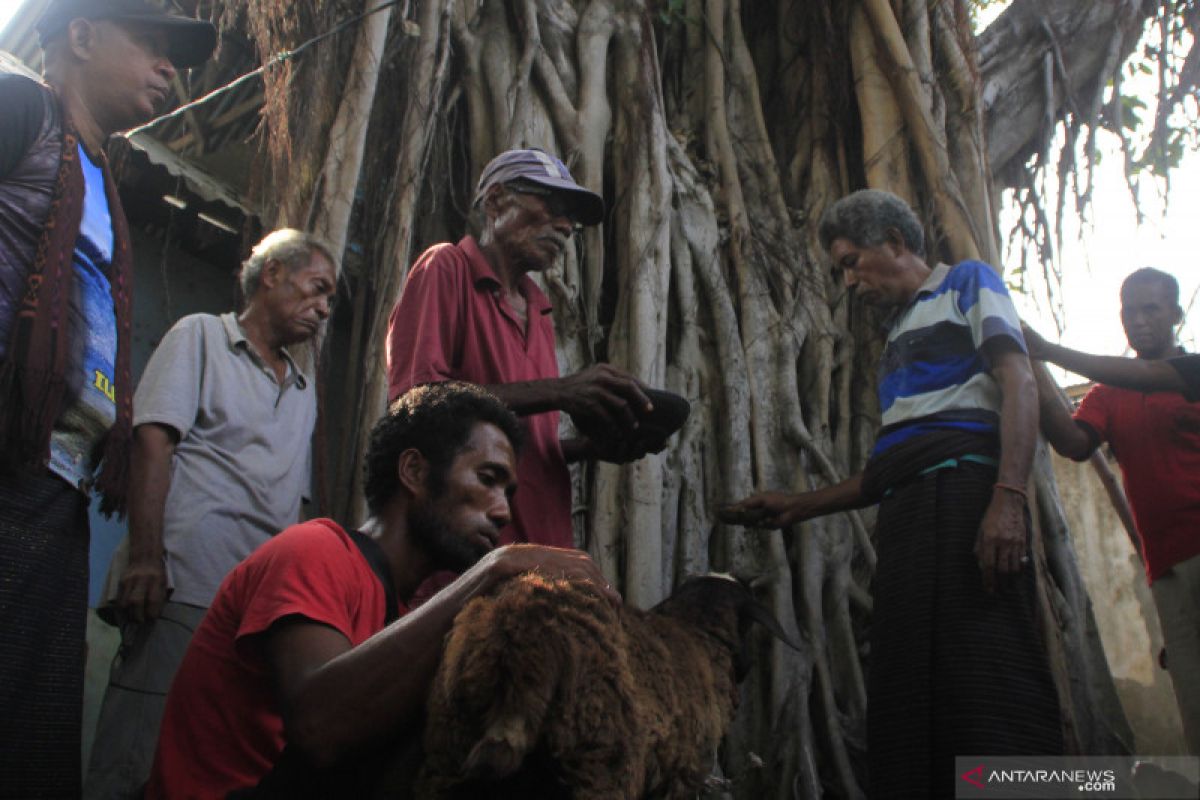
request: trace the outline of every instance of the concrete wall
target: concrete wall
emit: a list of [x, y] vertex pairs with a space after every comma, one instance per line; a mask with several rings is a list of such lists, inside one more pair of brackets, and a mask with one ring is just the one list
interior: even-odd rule
[[[136, 229], [131, 232], [134, 251], [134, 311], [132, 359], [132, 371], [135, 385], [152, 353], [168, 329], [183, 316], [198, 312], [219, 313], [232, 309], [236, 298], [234, 271], [238, 265], [218, 267], [172, 247], [164, 253], [162, 239]], [[92, 532], [90, 605], [95, 606], [112, 551], [125, 532], [125, 523], [100, 517], [94, 502], [91, 517]]]
[[[1145, 576], [1144, 569], [1092, 466], [1053, 456], [1055, 472], [1083, 578], [1091, 598], [1100, 635], [1125, 713], [1134, 731], [1137, 755], [1165, 755], [1184, 754], [1182, 729], [1168, 673], [1158, 666], [1158, 654], [1163, 645], [1157, 614]], [[1119, 467], [1110, 460], [1113, 470], [1119, 474]]]

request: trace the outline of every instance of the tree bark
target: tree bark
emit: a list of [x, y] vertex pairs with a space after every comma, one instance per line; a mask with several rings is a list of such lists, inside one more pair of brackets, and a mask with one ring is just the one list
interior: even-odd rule
[[[393, 9], [389, 6], [363, 20], [357, 32], [353, 54], [347, 71], [344, 87], [330, 132], [320, 179], [320, 189], [307, 216], [311, 221], [310, 229], [328, 243], [339, 254], [345, 250], [350, 221], [363, 161], [366, 136]], [[371, 0], [366, 0], [364, 12], [372, 6]]]
[[[387, 319], [414, 255], [430, 244], [462, 235], [475, 181], [485, 162], [507, 146], [538, 146], [560, 154], [582, 184], [606, 196], [607, 221], [576, 240], [559, 268], [539, 277], [553, 301], [562, 372], [607, 360], [691, 400], [693, 415], [663, 453], [623, 467], [601, 464], [575, 468], [576, 535], [633, 604], [648, 605], [664, 597], [685, 574], [724, 569], [749, 582], [804, 648], [799, 654], [765, 638], [755, 642], [756, 669], [743, 687], [740, 714], [718, 760], [728, 796], [863, 797], [865, 732], [864, 634], [871, 617], [870, 581], [875, 562], [870, 511], [814, 520], [784, 535], [722, 525], [713, 508], [756, 489], [805, 489], [838, 481], [862, 468], [880, 422], [872, 377], [882, 344], [874, 321], [852, 304], [817, 243], [816, 225], [825, 206], [856, 187], [875, 186], [901, 193], [925, 219], [932, 261], [982, 257], [999, 266], [991, 166], [1011, 172], [1045, 143], [1043, 113], [1060, 118], [1113, 61], [1094, 35], [1126, 54], [1148, 11], [1141, 1], [1018, 0], [977, 42], [970, 37], [961, 0], [823, 0], [639, 2], [632, 0], [416, 0], [396, 13], [383, 72], [376, 86], [360, 190], [366, 199], [350, 230], [367, 249], [354, 303], [353, 363], [340, 411], [351, 423], [338, 484], [343, 522], [354, 523], [366, 437], [384, 402], [383, 350]], [[1039, 460], [1037, 517], [1044, 556], [1041, 584], [1070, 728], [1086, 753], [1117, 752], [1127, 736], [1044, 455]], [[346, 209], [352, 186], [326, 177], [318, 218]], [[1067, 78], [1048, 105], [1042, 80], [1048, 52]]]
[[1013, 186], [1026, 159], [1043, 146], [1042, 121], [1048, 99], [1044, 90], [1043, 65], [1046, 57], [1059, 53], [1066, 72], [1055, 77], [1064, 87], [1050, 99], [1052, 118], [1059, 119], [1071, 105], [1080, 113], [1086, 113], [1084, 101], [1113, 76], [1107, 67], [1109, 43], [1113, 41], [1120, 63], [1130, 54], [1155, 6], [1151, 0], [1109, 0], [1081, 3], [1071, 0], [1016, 0], [976, 39], [982, 79], [982, 100], [986, 123], [986, 139], [993, 172], [1004, 185]]

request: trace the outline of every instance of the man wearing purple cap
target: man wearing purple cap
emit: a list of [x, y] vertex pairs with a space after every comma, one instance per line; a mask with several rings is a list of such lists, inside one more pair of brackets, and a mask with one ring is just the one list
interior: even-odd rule
[[420, 256], [390, 317], [387, 350], [389, 401], [416, 384], [456, 379], [481, 384], [501, 398], [525, 423], [528, 441], [517, 466], [520, 490], [513, 503], [513, 521], [501, 534], [501, 543], [524, 542], [573, 547], [569, 462], [591, 458], [621, 462], [645, 455], [642, 449], [628, 450], [617, 435], [606, 441], [558, 438], [559, 411], [618, 430], [637, 427], [637, 415], [651, 409], [639, 380], [611, 365], [599, 364], [571, 376], [559, 377], [550, 302], [527, 273], [546, 271], [555, 265], [577, 225], [599, 225], [604, 215], [603, 199], [576, 183], [562, 161], [538, 149], [504, 151], [483, 169], [473, 204], [482, 217], [479, 238], [468, 235], [457, 243], [436, 244]]
[[172, 16], [142, 0], [52, 0], [37, 26], [45, 53], [44, 83], [14, 74], [0, 75], [0, 264], [0, 653], [0, 797], [68, 797], [80, 794], [80, 744], [88, 551], [88, 497], [94, 485], [104, 495], [106, 510], [123, 510], [127, 483], [133, 387], [130, 376], [131, 255], [128, 230], [102, 148], [110, 135], [149, 120], [167, 98], [176, 71], [205, 61], [216, 45], [216, 32], [208, 23]]

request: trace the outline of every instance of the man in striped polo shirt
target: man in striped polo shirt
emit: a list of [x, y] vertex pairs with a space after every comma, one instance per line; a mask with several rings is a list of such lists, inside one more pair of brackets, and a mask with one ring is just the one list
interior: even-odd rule
[[1036, 621], [1035, 581], [1030, 562], [1026, 487], [1037, 435], [1037, 392], [1015, 310], [997, 271], [978, 261], [931, 267], [925, 262], [923, 227], [906, 203], [885, 191], [861, 190], [828, 209], [820, 225], [820, 239], [859, 301], [893, 311], [877, 379], [883, 423], [865, 470], [841, 483], [802, 494], [762, 492], [733, 505], [729, 516], [764, 527], [784, 527], [825, 514], [879, 503], [876, 537], [878, 550], [868, 683], [868, 758], [872, 797], [953, 797], [954, 755], [1047, 755], [1062, 752], [1058, 702]]

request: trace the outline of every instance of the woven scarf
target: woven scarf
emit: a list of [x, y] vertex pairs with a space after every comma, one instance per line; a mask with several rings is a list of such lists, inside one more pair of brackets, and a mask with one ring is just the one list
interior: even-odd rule
[[[82, 220], [85, 180], [79, 160], [79, 135], [63, 113], [62, 151], [49, 213], [41, 235], [12, 328], [8, 359], [0, 366], [0, 453], [10, 465], [35, 469], [44, 468], [50, 459], [50, 436], [66, 401], [66, 365], [70, 346], [68, 316], [75, 278], [73, 256]], [[99, 156], [114, 237], [110, 283], [117, 325], [116, 386], [116, 421], [104, 440], [102, 468], [95, 487], [102, 495], [101, 511], [124, 515], [129, 475], [129, 456], [132, 433], [131, 336], [132, 261], [128, 227], [106, 157]]]

